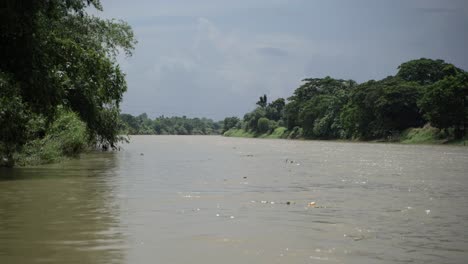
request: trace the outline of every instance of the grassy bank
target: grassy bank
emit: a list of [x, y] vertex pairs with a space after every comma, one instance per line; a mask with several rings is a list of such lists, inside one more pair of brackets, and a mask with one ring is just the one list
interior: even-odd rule
[[[421, 128], [410, 128], [404, 131], [399, 135], [391, 139], [386, 139], [374, 140], [374, 142], [390, 142], [406, 144], [439, 144], [462, 145], [468, 145], [468, 138], [455, 140], [453, 137], [453, 131], [438, 129], [427, 125]], [[231, 129], [222, 134], [227, 137], [263, 138], [280, 139], [306, 139], [301, 135], [301, 131], [289, 131], [284, 127], [279, 127], [272, 131], [262, 134], [258, 134], [242, 129]]]
[[247, 131], [243, 129], [239, 129], [233, 128], [227, 131], [223, 134], [223, 136], [230, 137], [234, 137], [255, 138], [260, 138], [281, 139], [298, 139], [302, 137], [296, 137], [294, 131], [289, 131], [284, 127], [277, 127], [277, 128], [270, 132], [264, 133], [255, 133], [251, 131]]
[[400, 136], [398, 142], [406, 144], [440, 144], [463, 145], [468, 145], [468, 139], [466, 136], [462, 139], [454, 139], [453, 135], [453, 131], [449, 129], [447, 130], [443, 130], [426, 125], [421, 128], [410, 128], [404, 131]]

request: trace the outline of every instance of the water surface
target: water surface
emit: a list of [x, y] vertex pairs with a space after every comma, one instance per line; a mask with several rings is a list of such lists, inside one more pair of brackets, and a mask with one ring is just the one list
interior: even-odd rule
[[133, 136], [132, 142], [116, 153], [92, 153], [60, 164], [0, 171], [0, 263], [409, 263], [466, 263], [468, 257], [468, 149], [463, 147], [406, 145], [248, 139], [201, 136]]

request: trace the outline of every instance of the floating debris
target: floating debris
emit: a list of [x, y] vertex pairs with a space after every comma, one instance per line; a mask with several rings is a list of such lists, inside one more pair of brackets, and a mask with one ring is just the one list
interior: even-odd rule
[[140, 156], [144, 156], [144, 153], [140, 153]]
[[429, 210], [425, 210], [425, 211], [427, 215], [430, 214], [431, 210], [427, 209]]
[[221, 214], [216, 214], [217, 217], [221, 216], [219, 215]]
[[230, 219], [234, 219], [235, 217], [234, 216], [230, 216]]
[[316, 202], [310, 202], [308, 205], [308, 207], [315, 207], [316, 206]]
[[279, 204], [289, 205], [296, 204], [296, 202], [290, 201], [283, 202], [267, 201], [266, 200], [258, 201], [252, 200], [249, 202], [254, 203], [268, 204], [272, 205]]

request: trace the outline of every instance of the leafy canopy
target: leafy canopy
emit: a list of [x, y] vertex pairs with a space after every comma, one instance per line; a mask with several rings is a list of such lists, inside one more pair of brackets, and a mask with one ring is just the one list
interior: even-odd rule
[[[27, 117], [17, 115], [9, 118], [10, 124], [2, 118], [0, 127], [8, 127], [8, 132], [2, 131], [0, 141], [4, 145], [13, 145], [17, 148], [21, 147], [26, 139], [20, 132], [27, 122], [34, 115], [44, 116], [49, 123], [56, 117], [57, 109], [62, 106], [76, 112], [85, 123], [94, 140], [113, 147], [119, 139], [118, 133], [119, 105], [127, 88], [124, 74], [117, 63], [116, 57], [121, 51], [129, 56], [136, 43], [131, 27], [123, 21], [105, 20], [88, 14], [87, 10], [92, 7], [102, 11], [100, 0], [50, 0], [44, 1], [26, 0], [22, 1], [12, 0], [5, 0], [0, 2], [0, 77], [4, 86], [12, 86], [4, 89], [1, 96], [15, 99]], [[10, 112], [8, 105], [1, 104], [0, 111]], [[11, 138], [12, 133], [19, 136]]]

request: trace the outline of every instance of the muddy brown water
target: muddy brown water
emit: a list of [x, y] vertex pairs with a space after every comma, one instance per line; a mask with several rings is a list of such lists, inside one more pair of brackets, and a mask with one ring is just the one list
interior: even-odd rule
[[132, 136], [130, 144], [124, 145], [122, 151], [114, 153], [95, 153], [84, 155], [79, 159], [46, 166], [0, 170], [0, 263], [264, 263], [468, 263], [468, 147], [407, 145], [249, 139], [208, 136]]

